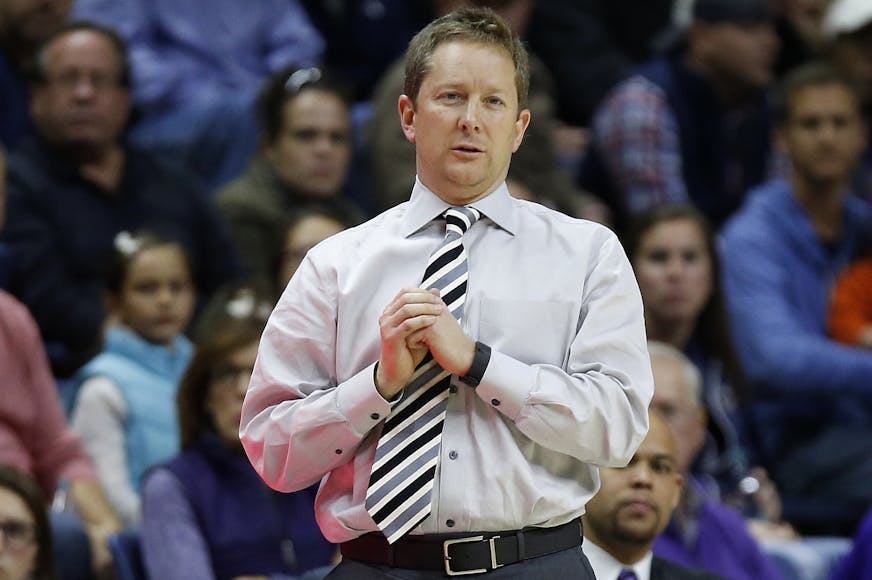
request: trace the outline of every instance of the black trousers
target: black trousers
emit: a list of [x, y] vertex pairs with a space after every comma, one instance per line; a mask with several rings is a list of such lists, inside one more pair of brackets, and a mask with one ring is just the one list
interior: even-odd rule
[[[580, 545], [557, 553], [525, 560], [482, 574], [463, 576], [461, 578], [488, 580], [543, 580], [564, 578], [576, 580], [596, 580], [594, 573]], [[345, 559], [327, 575], [325, 580], [379, 580], [383, 579], [404, 580], [427, 580], [448, 577], [444, 571], [428, 571], [393, 568], [386, 566], [369, 564], [352, 560]]]

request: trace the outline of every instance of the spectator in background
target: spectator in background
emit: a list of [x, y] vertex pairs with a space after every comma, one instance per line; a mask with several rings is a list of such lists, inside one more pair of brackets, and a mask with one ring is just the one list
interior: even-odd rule
[[[531, 54], [530, 63], [530, 84], [528, 104], [535, 123], [513, 158], [508, 177], [508, 188], [515, 197], [540, 202], [576, 217], [586, 217], [602, 222], [608, 222], [607, 210], [603, 205], [576, 187], [569, 176], [559, 164], [553, 140], [555, 128], [553, 82], [543, 62]], [[403, 82], [406, 73], [403, 58], [391, 66], [377, 85], [373, 99], [373, 113], [368, 125], [370, 165], [372, 177], [372, 192], [380, 209], [387, 209], [407, 199], [409, 191], [415, 182], [415, 145], [407, 140], [396, 122], [398, 97], [404, 92]], [[515, 33], [523, 37], [534, 4], [533, 0], [435, 0], [433, 4], [437, 15], [446, 14], [456, 7], [466, 5], [492, 8], [510, 24]]]
[[770, 125], [764, 90], [771, 84], [778, 47], [768, 0], [697, 0], [693, 6], [693, 18], [687, 30], [684, 49], [650, 62], [612, 90], [598, 108], [593, 119], [591, 145], [582, 167], [581, 186], [606, 199], [620, 220], [666, 202], [690, 202], [703, 212], [716, 229], [739, 205], [748, 188], [765, 180], [770, 148]]
[[406, 0], [332, 0], [328, 3], [321, 0], [301, 0], [313, 22], [325, 39], [324, 64], [348, 80], [353, 88], [352, 99], [357, 102], [370, 100], [375, 85], [390, 65], [403, 55], [411, 38], [433, 18], [432, 2], [428, 0], [410, 2]]
[[792, 69], [802, 64], [819, 59], [823, 56], [826, 39], [824, 28], [824, 20], [828, 7], [834, 0], [776, 0], [777, 10], [776, 28], [781, 44], [781, 48], [775, 69], [777, 77], [781, 78]]
[[101, 303], [103, 273], [113, 247], [113, 240], [120, 231], [147, 228], [182, 243], [192, 258], [196, 285], [206, 295], [241, 271], [227, 229], [194, 177], [171, 162], [125, 144], [122, 134], [129, 115], [128, 69], [123, 44], [111, 31], [81, 23], [67, 26], [50, 38], [42, 49], [31, 104], [39, 139], [30, 142], [9, 159], [8, 223], [3, 236], [14, 257], [12, 289], [35, 315], [43, 336], [55, 350], [51, 353], [57, 375], [70, 374], [97, 352], [106, 315]]
[[[827, 317], [833, 281], [867, 245], [872, 226], [872, 205], [849, 194], [850, 180], [868, 141], [854, 84], [828, 65], [814, 63], [793, 71], [784, 81], [784, 117], [779, 126], [779, 140], [794, 167], [790, 180], [774, 180], [750, 193], [747, 202], [723, 228], [721, 248], [725, 293], [736, 345], [747, 378], [755, 390], [754, 419], [762, 459], [784, 496], [801, 497], [804, 502], [826, 505], [824, 519], [834, 523], [833, 502], [855, 502], [858, 507], [872, 504], [872, 448], [868, 443], [872, 438], [872, 352], [836, 344], [827, 334]], [[848, 536], [855, 521], [836, 531]], [[862, 510], [848, 509], [848, 514], [858, 518]]]
[[145, 565], [151, 577], [163, 580], [226, 579], [253, 576], [278, 580], [298, 575], [307, 580], [324, 577], [337, 548], [325, 540], [315, 522], [314, 501], [317, 485], [292, 493], [281, 493], [270, 490], [257, 474], [245, 456], [238, 435], [242, 402], [255, 360], [259, 338], [266, 320], [253, 301], [246, 307], [239, 303], [209, 304], [219, 309], [230, 307], [227, 316], [215, 320], [201, 342], [177, 397], [182, 453], [149, 473], [143, 487], [144, 516], [142, 537]]
[[529, 27], [529, 40], [531, 51], [540, 56], [554, 76], [556, 86], [557, 116], [563, 121], [573, 126], [588, 127], [593, 111], [610, 89], [630, 75], [635, 67], [655, 55], [658, 39], [669, 30], [674, 0], [648, 0], [644, 2], [628, 0], [541, 0], [535, 3]]
[[[685, 353], [699, 369], [703, 382], [702, 399], [707, 417], [707, 431], [702, 450], [694, 458], [692, 472], [713, 497], [721, 497], [725, 502], [740, 501], [742, 509], [752, 509], [749, 514], [776, 523], [781, 516], [778, 495], [762, 468], [751, 466], [752, 454], [747, 451], [748, 434], [744, 432], [743, 406], [750, 402], [742, 371], [732, 343], [721, 284], [720, 271], [713, 233], [707, 221], [699, 211], [687, 204], [666, 204], [636, 215], [623, 239], [642, 292], [648, 339], [666, 343]], [[753, 495], [753, 505], [746, 505], [741, 487], [749, 476], [759, 482], [764, 492]]]
[[4, 0], [0, 5], [0, 93], [3, 97], [3, 105], [0, 109], [0, 145], [11, 151], [27, 136], [32, 135], [33, 126], [28, 105], [29, 95], [27, 77], [39, 46], [62, 26], [66, 20], [70, 9], [71, 0]]
[[[652, 554], [652, 547], [657, 536], [664, 531], [679, 501], [684, 477], [680, 473], [674, 437], [663, 419], [649, 410], [649, 431], [626, 468], [600, 468], [600, 489], [588, 503], [583, 517], [585, 542], [584, 549], [598, 578], [606, 580], [628, 580], [632, 578], [649, 578], [653, 580], [704, 580], [721, 578], [708, 573], [688, 569]], [[626, 576], [630, 570], [635, 576]]]
[[277, 273], [277, 295], [280, 295], [310, 249], [325, 239], [347, 228], [350, 224], [343, 222], [335, 215], [328, 212], [312, 209], [299, 212], [287, 222]]
[[189, 260], [178, 243], [144, 232], [133, 234], [122, 232], [116, 237], [113, 257], [108, 270], [105, 298], [112, 323], [107, 330], [104, 351], [84, 366], [75, 377], [79, 385], [72, 416], [72, 426], [80, 435], [97, 468], [99, 478], [126, 527], [137, 528], [141, 521], [140, 480], [148, 468], [169, 458], [178, 451], [179, 444], [174, 402], [179, 383], [191, 359], [193, 346], [182, 333], [190, 321], [194, 304], [194, 291]]
[[0, 529], [2, 536], [0, 543], [0, 576], [6, 580], [56, 580], [54, 557], [52, 553], [52, 538], [44, 501], [40, 488], [34, 481], [13, 467], [0, 464]]
[[61, 489], [75, 514], [59, 513], [53, 515], [54, 549], [62, 580], [78, 580], [89, 577], [95, 570], [105, 573], [111, 570], [112, 563], [107, 541], [109, 536], [122, 528], [98, 481], [94, 467], [76, 435], [69, 429], [36, 325], [26, 308], [10, 295], [0, 291], [0, 426], [0, 463], [11, 465], [34, 479], [41, 489], [43, 503], [47, 504]]
[[257, 146], [258, 133], [255, 102], [259, 86], [267, 77], [294, 63], [304, 66], [320, 65], [324, 47], [323, 40], [298, 0], [210, 0], [208, 7], [200, 0], [75, 0], [73, 17], [115, 29], [130, 47], [134, 108], [139, 116], [130, 136], [140, 145], [165, 147], [183, 156], [190, 166], [212, 186], [223, 184], [240, 173]]
[[284, 245], [285, 225], [288, 219], [301, 210], [318, 208], [335, 213], [348, 223], [358, 222], [364, 213], [344, 192], [352, 148], [348, 103], [341, 87], [318, 68], [291, 68], [272, 77], [262, 93], [259, 104], [263, 130], [260, 152], [252, 160], [246, 172], [217, 193], [218, 207], [230, 224], [235, 243], [253, 276], [271, 284], [275, 281], [277, 268]]
[[702, 405], [701, 376], [693, 364], [678, 350], [663, 343], [650, 342], [649, 347], [656, 388], [650, 407], [662, 417], [672, 431], [676, 442], [677, 469], [686, 479], [680, 502], [667, 529], [656, 541], [654, 547], [655, 554], [687, 566], [700, 567], [733, 580], [764, 580], [781, 578], [778, 568], [763, 552], [748, 530], [743, 515], [709, 495], [691, 473], [691, 467], [705, 440], [705, 412]]

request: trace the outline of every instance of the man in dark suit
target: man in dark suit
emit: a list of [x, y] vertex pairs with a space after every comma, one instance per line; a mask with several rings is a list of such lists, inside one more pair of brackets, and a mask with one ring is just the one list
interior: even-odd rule
[[678, 502], [683, 481], [677, 462], [675, 441], [666, 423], [657, 414], [649, 412], [649, 433], [627, 466], [623, 468], [600, 468], [601, 486], [597, 494], [588, 502], [584, 517], [584, 550], [599, 580], [715, 580], [721, 577], [706, 572], [689, 569], [665, 559], [653, 556], [652, 546], [656, 537], [665, 529]]

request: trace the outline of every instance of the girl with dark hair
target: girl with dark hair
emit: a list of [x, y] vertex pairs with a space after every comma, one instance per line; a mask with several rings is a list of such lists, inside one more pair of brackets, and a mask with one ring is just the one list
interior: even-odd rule
[[179, 382], [190, 361], [193, 347], [184, 334], [193, 314], [195, 295], [189, 259], [180, 244], [148, 232], [121, 232], [115, 239], [114, 255], [107, 274], [105, 301], [113, 323], [106, 331], [104, 350], [80, 370], [76, 377], [79, 386], [72, 415], [72, 426], [80, 435], [97, 468], [98, 475], [113, 505], [127, 527], [137, 527], [140, 522], [140, 480], [146, 469], [173, 456], [179, 449], [174, 401]]

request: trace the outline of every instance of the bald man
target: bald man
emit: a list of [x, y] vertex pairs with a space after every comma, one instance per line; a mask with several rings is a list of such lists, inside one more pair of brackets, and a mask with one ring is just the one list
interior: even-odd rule
[[649, 432], [628, 465], [623, 468], [600, 468], [601, 488], [589, 503], [584, 517], [585, 551], [598, 579], [607, 580], [716, 579], [721, 577], [708, 573], [690, 569], [653, 555], [652, 548], [655, 539], [668, 525], [673, 511], [678, 504], [683, 481], [674, 437], [666, 423], [655, 413], [649, 412]]

